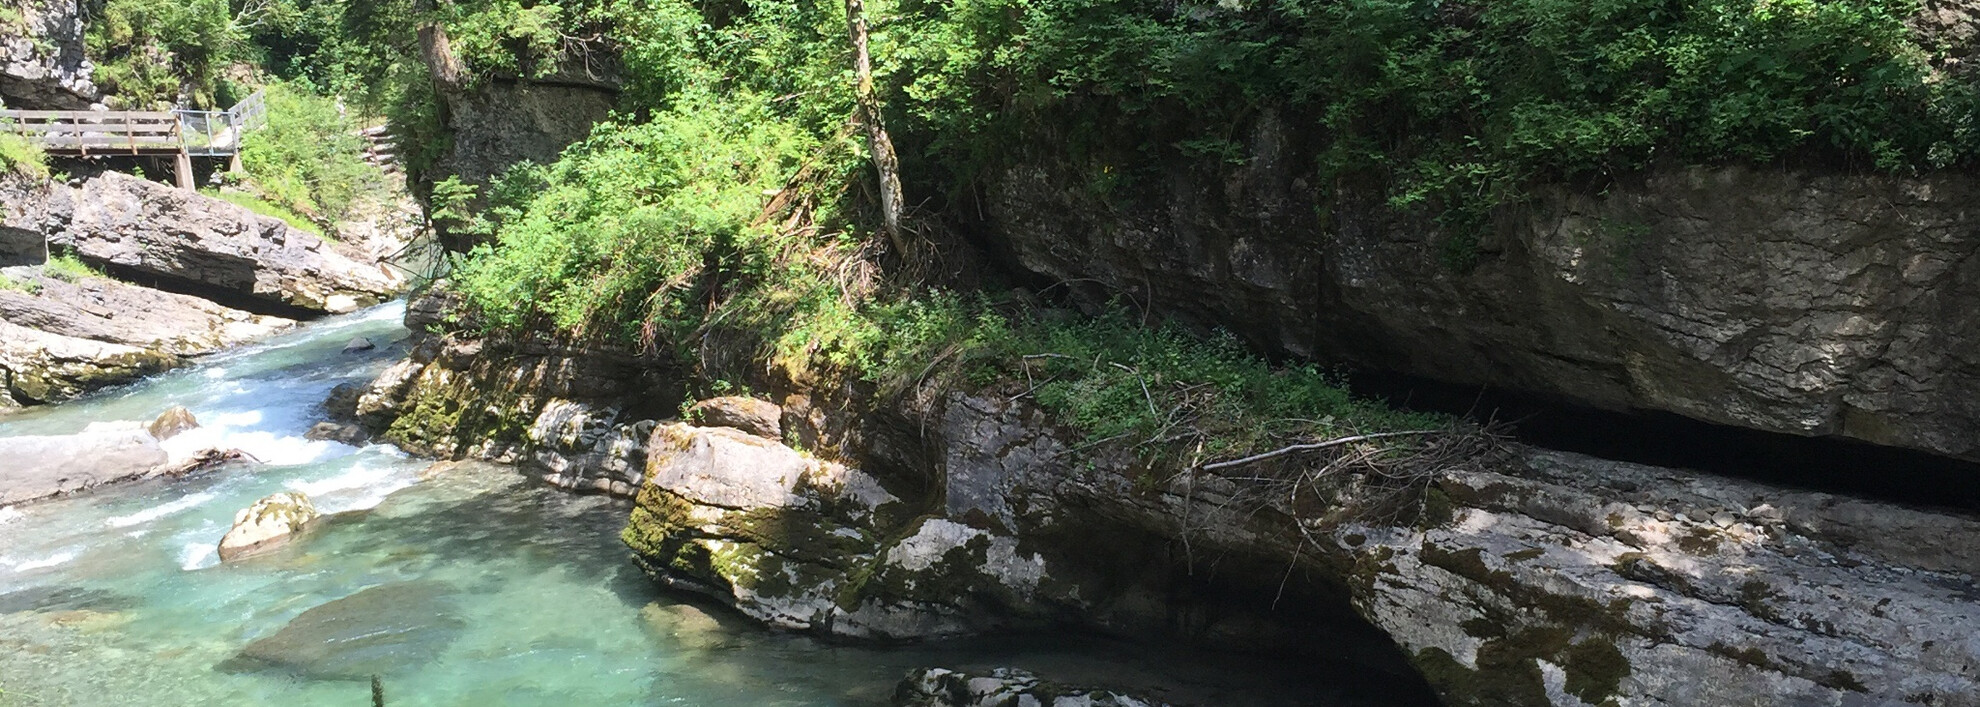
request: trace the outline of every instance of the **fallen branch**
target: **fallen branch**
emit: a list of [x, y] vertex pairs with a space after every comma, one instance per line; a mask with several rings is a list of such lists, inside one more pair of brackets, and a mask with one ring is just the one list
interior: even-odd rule
[[1322, 449], [1371, 440], [1407, 436], [1418, 436], [1438, 433], [1443, 430], [1409, 430], [1402, 431], [1349, 436], [1315, 443], [1297, 444], [1243, 458], [1203, 465], [1199, 468], [1207, 472], [1249, 464], [1298, 452]]

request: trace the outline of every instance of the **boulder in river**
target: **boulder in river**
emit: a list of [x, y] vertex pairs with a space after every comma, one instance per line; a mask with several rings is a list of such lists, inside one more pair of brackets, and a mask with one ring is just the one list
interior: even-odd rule
[[69, 399], [95, 389], [130, 381], [168, 369], [180, 361], [174, 356], [147, 349], [50, 333], [18, 325], [0, 318], [0, 409]]
[[78, 434], [62, 435], [0, 437], [0, 460], [7, 460], [4, 473], [0, 473], [0, 506], [72, 492], [103, 484], [146, 477], [156, 468], [168, 462], [168, 455], [140, 421], [117, 423], [98, 423]]
[[348, 341], [342, 350], [342, 353], [347, 354], [357, 353], [372, 350], [376, 348], [375, 344], [366, 337], [354, 337]]
[[148, 432], [155, 438], [161, 441], [169, 439], [185, 431], [197, 428], [200, 426], [195, 416], [185, 406], [174, 406], [163, 413], [148, 426]]
[[286, 491], [267, 496], [237, 514], [233, 526], [219, 543], [218, 553], [221, 560], [227, 561], [266, 551], [284, 544], [311, 521], [321, 516], [307, 495], [300, 492]]
[[313, 425], [304, 435], [306, 439], [314, 440], [333, 441], [353, 446], [363, 445], [371, 436], [362, 426], [352, 422], [325, 421]]
[[306, 610], [272, 635], [253, 641], [220, 667], [227, 670], [272, 669], [320, 679], [366, 679], [374, 675], [387, 676], [411, 670], [432, 661], [456, 639], [467, 624], [457, 616], [453, 585], [421, 580], [375, 586]]

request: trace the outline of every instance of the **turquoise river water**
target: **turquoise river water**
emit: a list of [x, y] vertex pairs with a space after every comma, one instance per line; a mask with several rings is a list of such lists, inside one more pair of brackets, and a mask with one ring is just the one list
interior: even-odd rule
[[[908, 668], [1020, 666], [1056, 679], [1134, 687], [1192, 704], [1381, 704], [1252, 660], [1167, 653], [1094, 639], [1038, 636], [880, 648], [848, 646], [757, 628], [723, 611], [662, 593], [633, 566], [617, 538], [626, 502], [550, 491], [501, 466], [481, 465], [422, 475], [430, 464], [384, 444], [359, 447], [302, 438], [332, 386], [374, 375], [404, 347], [400, 304], [324, 321], [129, 387], [0, 419], [0, 436], [75, 433], [94, 421], [150, 419], [173, 404], [188, 406], [204, 426], [167, 442], [173, 448], [234, 447], [267, 462], [186, 479], [101, 488], [65, 499], [0, 509], [0, 705], [369, 705], [368, 681], [243, 664], [234, 657], [249, 643], [273, 635], [304, 611], [376, 586], [412, 585], [449, 615], [444, 623], [415, 615], [393, 627], [392, 607], [370, 607], [359, 617], [411, 636], [380, 655], [325, 655], [379, 674], [390, 705], [883, 705]], [[238, 509], [280, 489], [306, 491], [324, 513], [344, 512], [275, 553], [223, 564], [214, 549]], [[339, 351], [355, 335], [371, 338], [380, 349], [363, 355]]]

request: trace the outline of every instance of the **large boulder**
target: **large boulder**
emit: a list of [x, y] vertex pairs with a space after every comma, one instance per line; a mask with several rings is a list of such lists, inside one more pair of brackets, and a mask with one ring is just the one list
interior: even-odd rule
[[1355, 601], [1360, 610], [1404, 648], [1452, 705], [1753, 704], [1837, 705], [1906, 704], [1971, 707], [1980, 703], [1980, 608], [1972, 599], [1980, 561], [1968, 549], [1980, 520], [1561, 453], [1534, 453], [1519, 466], [1492, 472], [1447, 474], [1439, 480], [1428, 519], [1414, 527], [1360, 522], [1340, 529], [1332, 539], [1353, 557]]
[[767, 439], [782, 440], [781, 427], [782, 409], [774, 403], [756, 398], [743, 396], [723, 396], [699, 401], [688, 410], [686, 417], [700, 425], [715, 427], [728, 427]]
[[50, 182], [29, 188], [0, 188], [0, 227], [42, 233], [52, 247], [72, 251], [85, 261], [124, 274], [201, 290], [202, 294], [234, 298], [237, 304], [298, 313], [345, 312], [392, 297], [406, 285], [403, 275], [380, 263], [355, 261], [317, 237], [223, 200], [122, 174], [105, 172], [74, 188]]
[[0, 319], [53, 334], [147, 349], [176, 356], [197, 356], [259, 338], [293, 325], [293, 320], [255, 314], [222, 306], [201, 298], [150, 289], [103, 277], [86, 277], [72, 281], [43, 275], [35, 268], [9, 268], [4, 275], [17, 284], [12, 288], [0, 288]]
[[218, 553], [221, 560], [227, 561], [267, 551], [285, 544], [311, 522], [322, 515], [302, 492], [286, 491], [276, 493], [261, 499], [238, 513], [231, 528], [219, 542]]
[[86, 110], [101, 97], [91, 78], [93, 66], [85, 56], [84, 33], [85, 8], [80, 0], [23, 0], [9, 4], [10, 11], [18, 14], [8, 19], [15, 25], [0, 33], [0, 102], [13, 109]]
[[103, 484], [146, 477], [154, 469], [168, 464], [168, 455], [140, 421], [120, 423], [98, 423], [81, 433], [70, 435], [0, 437], [0, 477], [0, 506], [78, 491]]
[[180, 362], [179, 357], [153, 350], [44, 332], [0, 319], [0, 409], [69, 399], [98, 388], [127, 382], [171, 368]]
[[779, 443], [731, 429], [672, 424], [656, 428], [647, 448], [647, 477], [623, 537], [643, 567], [664, 584], [709, 594], [766, 623], [787, 628], [859, 637], [914, 638], [962, 634], [1007, 625], [1012, 617], [996, 607], [1028, 607], [1045, 578], [1044, 559], [1018, 549], [1016, 540], [946, 519], [914, 515], [867, 473], [801, 454]]

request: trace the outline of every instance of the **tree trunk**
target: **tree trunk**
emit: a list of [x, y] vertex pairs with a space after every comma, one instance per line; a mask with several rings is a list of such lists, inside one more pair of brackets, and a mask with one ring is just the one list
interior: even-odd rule
[[861, 121], [866, 131], [873, 162], [879, 177], [881, 203], [885, 231], [896, 251], [905, 255], [907, 251], [901, 232], [901, 214], [904, 199], [899, 174], [898, 158], [884, 124], [879, 103], [874, 90], [870, 57], [868, 49], [868, 32], [863, 10], [863, 0], [846, 0], [850, 36], [854, 51], [855, 97]]

